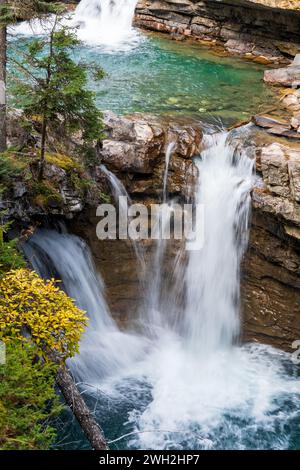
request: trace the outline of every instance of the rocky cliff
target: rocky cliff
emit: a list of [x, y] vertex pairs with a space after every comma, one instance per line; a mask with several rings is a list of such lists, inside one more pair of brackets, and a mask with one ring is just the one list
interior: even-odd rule
[[136, 11], [135, 23], [140, 27], [155, 31], [172, 34], [173, 38], [194, 38], [209, 44], [220, 46], [229, 53], [243, 56], [264, 63], [271, 62], [278, 63], [287, 61], [300, 51], [300, 1], [250, 0], [149, 0], [139, 0]]
[[[71, 231], [85, 238], [91, 248], [97, 266], [105, 281], [110, 308], [121, 323], [134, 318], [142, 301], [143, 292], [139, 288], [139, 282], [144, 273], [137, 262], [131, 243], [118, 240], [98, 241], [96, 234], [96, 226], [100, 219], [96, 217], [96, 207], [101, 201], [101, 194], [111, 195], [111, 187], [101, 164], [118, 176], [134, 200], [148, 204], [161, 201], [166, 148], [171, 140], [175, 144], [170, 164], [168, 188], [172, 196], [182, 199], [188, 197], [197, 173], [191, 157], [200, 153], [202, 145], [202, 131], [200, 125], [190, 120], [175, 121], [148, 115], [136, 114], [121, 118], [111, 113], [105, 113], [106, 137], [97, 149], [96, 159], [90, 172], [84, 171], [76, 162], [55, 154], [46, 164], [47, 187], [36, 186], [34, 178], [21, 178], [16, 175], [8, 192], [2, 196], [1, 208], [6, 210], [9, 217], [15, 219], [25, 228], [33, 222], [43, 223], [49, 218], [63, 217], [67, 222]], [[278, 123], [274, 117], [262, 116], [256, 117], [247, 138], [241, 140], [241, 145], [256, 159], [258, 179], [253, 192], [253, 205], [250, 244], [243, 266], [242, 295], [244, 326], [244, 339], [265, 342], [290, 351], [293, 341], [300, 337], [300, 138], [288, 139], [277, 134], [287, 131], [297, 133], [297, 128], [290, 130], [290, 120], [300, 108], [300, 97], [297, 90], [288, 89], [282, 100], [286, 112], [292, 106], [285, 122]], [[154, 244], [146, 242], [144, 246], [146, 257], [151, 255]], [[169, 248], [169, 260], [173, 260], [178, 246], [171, 244]], [[164, 267], [167, 278], [170, 266], [167, 259]], [[11, 139], [19, 137], [11, 135]]]
[[[119, 117], [112, 113], [105, 113], [106, 137], [103, 141], [98, 153], [98, 162], [105, 166], [110, 171], [123, 183], [134, 202], [142, 202], [146, 205], [161, 202], [165, 167], [165, 159], [167, 147], [170, 142], [174, 142], [173, 150], [169, 168], [168, 191], [170, 195], [182, 200], [188, 197], [198, 173], [196, 167], [193, 163], [192, 157], [200, 153], [202, 144], [202, 130], [198, 123], [188, 119], [177, 120], [148, 115], [135, 114], [124, 117]], [[96, 235], [96, 226], [100, 219], [96, 215], [96, 208], [92, 205], [88, 205], [81, 213], [69, 223], [70, 230], [88, 241], [97, 267], [103, 277], [106, 287], [108, 304], [116, 319], [122, 324], [135, 318], [139, 308], [144, 303], [144, 292], [140, 287], [145, 273], [137, 259], [131, 242], [120, 240], [99, 240]], [[98, 183], [109, 193], [111, 189], [107, 177], [99, 166], [97, 172]], [[148, 240], [143, 243], [143, 248], [146, 259], [150, 259], [155, 247], [155, 242]], [[169, 243], [169, 261], [173, 261], [178, 244]], [[169, 266], [166, 259], [165, 269], [167, 274]]]
[[[257, 182], [252, 194], [253, 206], [249, 248], [243, 264], [242, 289], [242, 313], [244, 322], [243, 339], [268, 343], [289, 351], [293, 340], [300, 339], [300, 142], [269, 134], [267, 129], [252, 125], [241, 140], [242, 146], [256, 160], [257, 172]], [[99, 152], [99, 158], [124, 184], [133, 199], [147, 204], [161, 201], [166, 145], [171, 139], [176, 142], [169, 173], [169, 189], [171, 194], [180, 198], [185, 198], [195, 179], [196, 171], [191, 158], [201, 151], [201, 128], [193, 122], [174, 122], [152, 116], [133, 115], [122, 119], [110, 113], [106, 115], [107, 135]], [[97, 265], [104, 278], [110, 307], [121, 324], [134, 318], [143, 300], [139, 282], [143, 274], [130, 243], [118, 240], [99, 241], [96, 236], [95, 228], [98, 221], [94, 208], [90, 207], [71, 222], [71, 230], [87, 239]], [[166, 277], [179, 246], [171, 243], [165, 265]], [[154, 244], [148, 242], [144, 245], [146, 257], [151, 255]]]

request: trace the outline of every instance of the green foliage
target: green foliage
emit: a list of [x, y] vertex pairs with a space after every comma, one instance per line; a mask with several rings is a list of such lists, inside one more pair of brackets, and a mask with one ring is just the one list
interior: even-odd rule
[[17, 249], [17, 240], [11, 240], [11, 241], [0, 243], [0, 277], [7, 271], [14, 269], [18, 269], [25, 266], [25, 261], [20, 253]]
[[[83, 63], [78, 64], [73, 60], [72, 55], [79, 43], [73, 30], [61, 24], [59, 16], [56, 16], [50, 29], [45, 37], [32, 40], [26, 47], [25, 52], [20, 52], [20, 57], [15, 57], [11, 59], [17, 72], [14, 76], [15, 80], [14, 92], [21, 103], [27, 117], [41, 116], [42, 124], [60, 127], [63, 123], [66, 136], [80, 132], [83, 149], [101, 136], [102, 126], [102, 115], [95, 103], [95, 94], [87, 88], [88, 76], [87, 68]], [[94, 66], [90, 73], [99, 80], [103, 78], [103, 70]]]
[[4, 152], [6, 153], [0, 153], [0, 184], [6, 183], [7, 182], [21, 173], [24, 167], [18, 159], [14, 158], [14, 157], [13, 153], [9, 152]]
[[58, 190], [52, 185], [50, 181], [37, 181], [32, 179], [28, 182], [28, 186], [30, 191], [32, 202], [36, 205], [42, 208], [55, 207], [61, 207], [63, 204], [63, 199], [61, 195]]
[[0, 24], [5, 25], [10, 24], [15, 22], [19, 19], [24, 19], [30, 20], [34, 16], [42, 16], [48, 13], [55, 13], [63, 11], [66, 8], [57, 2], [48, 1], [40, 0], [8, 0], [0, 6]]
[[15, 450], [48, 449], [54, 441], [56, 436], [55, 430], [48, 422], [62, 410], [54, 388], [57, 366], [52, 363], [39, 361], [35, 346], [31, 343], [26, 343], [16, 340], [6, 345], [6, 363], [0, 366], [0, 450]]
[[40, 355], [44, 355], [46, 359], [55, 352], [56, 358], [63, 361], [77, 352], [79, 341], [87, 323], [87, 318], [84, 312], [77, 307], [74, 301], [58, 288], [54, 280], [44, 281], [33, 271], [26, 269], [11, 270], [0, 279], [0, 339], [3, 338], [7, 341], [13, 341], [15, 337], [25, 342], [24, 331], [28, 332], [30, 340], [37, 346]]
[[17, 269], [21, 268], [25, 266], [25, 262], [23, 257], [17, 249], [17, 240], [4, 241], [4, 235], [8, 230], [10, 224], [0, 224], [0, 278], [6, 272], [12, 269]]
[[66, 171], [67, 172], [72, 172], [75, 170], [79, 172], [83, 172], [85, 170], [84, 169], [80, 162], [79, 162], [72, 157], [71, 156], [55, 153], [47, 153], [45, 158], [47, 162], [56, 166]]

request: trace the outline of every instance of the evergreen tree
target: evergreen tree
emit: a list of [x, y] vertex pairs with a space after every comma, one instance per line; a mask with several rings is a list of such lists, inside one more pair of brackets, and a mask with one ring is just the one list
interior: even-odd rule
[[[93, 92], [87, 88], [88, 77], [88, 68], [83, 64], [77, 64], [73, 58], [72, 53], [80, 43], [73, 29], [61, 23], [61, 16], [57, 14], [48, 26], [47, 34], [43, 37], [32, 40], [28, 45], [25, 52], [22, 52], [21, 59], [13, 58], [14, 64], [18, 71], [15, 93], [19, 101], [23, 103], [23, 109], [28, 117], [39, 116], [41, 121], [40, 175], [41, 180], [43, 176], [48, 126], [59, 126], [63, 123], [66, 135], [71, 135], [75, 132], [81, 132], [83, 146], [87, 146], [92, 142], [100, 137], [102, 128], [102, 114], [95, 104]], [[93, 73], [93, 79], [98, 80], [103, 78], [104, 74], [101, 68], [94, 66], [90, 66], [89, 71]]]
[[41, 0], [0, 0], [0, 152], [6, 151], [6, 142], [7, 138], [6, 125], [6, 78], [7, 56], [7, 25], [15, 23], [18, 19], [25, 19], [29, 20], [37, 16], [45, 15], [45, 13], [57, 12], [61, 7], [55, 2], [49, 2]]

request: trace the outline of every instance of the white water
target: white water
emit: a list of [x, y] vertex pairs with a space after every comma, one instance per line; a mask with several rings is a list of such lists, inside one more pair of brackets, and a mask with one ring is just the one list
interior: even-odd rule
[[168, 177], [170, 161], [171, 158], [173, 153], [176, 146], [175, 142], [170, 142], [167, 146], [165, 154], [165, 170], [163, 180], [163, 202], [165, 203], [167, 199], [167, 189]]
[[[100, 167], [101, 171], [105, 174], [109, 182], [114, 200], [118, 208], [119, 212], [122, 212], [123, 216], [127, 218], [128, 212], [128, 208], [132, 205], [132, 201], [125, 187], [116, 175], [106, 168], [106, 166], [102, 164]], [[145, 264], [144, 253], [143, 249], [141, 245], [138, 241], [130, 239], [130, 241], [135, 252], [137, 258], [143, 270], [145, 269]]]
[[79, 24], [79, 38], [85, 42], [91, 44], [99, 44], [111, 47], [116, 46], [120, 46], [120, 44], [131, 44], [139, 39], [136, 32], [132, 27], [132, 23], [137, 0], [82, 0], [75, 11], [74, 22]]
[[111, 316], [105, 298], [104, 287], [102, 279], [95, 269], [89, 250], [84, 242], [77, 237], [66, 233], [59, 233], [53, 230], [40, 229], [23, 248], [25, 253], [35, 270], [44, 278], [55, 277], [62, 280], [62, 286], [71, 298], [75, 299], [78, 306], [88, 313], [89, 323], [80, 345], [80, 355], [70, 360], [70, 366], [78, 381], [82, 381], [92, 385], [98, 383], [100, 379], [118, 371], [124, 371], [131, 362], [139, 357], [141, 349], [145, 347], [140, 338], [128, 333], [121, 333]]
[[[199, 169], [200, 181], [196, 196], [196, 202], [203, 205], [204, 211], [204, 248], [194, 252], [190, 255], [186, 273], [187, 301], [185, 320], [185, 325], [189, 347], [202, 354], [206, 354], [230, 347], [239, 333], [239, 302], [240, 268], [241, 258], [248, 243], [248, 224], [251, 199], [250, 194], [253, 184], [253, 173], [254, 161], [241, 154], [235, 161], [234, 147], [226, 143], [228, 133], [222, 133], [206, 137], [207, 150], [202, 153], [202, 160], [197, 163]], [[203, 224], [202, 220], [197, 220], [197, 224]], [[201, 228], [196, 225], [196, 230], [200, 232]]]
[[[269, 448], [282, 449], [291, 446], [292, 430], [299, 426], [300, 414], [300, 381], [287, 354], [262, 345], [247, 345], [240, 347], [234, 343], [239, 331], [239, 265], [247, 240], [247, 227], [254, 163], [244, 155], [238, 155], [226, 140], [226, 133], [207, 138], [207, 149], [198, 163], [200, 174], [196, 198], [205, 205], [205, 244], [200, 252], [191, 251], [181, 286], [186, 291], [186, 303], [181, 312], [179, 325], [174, 329], [160, 319], [162, 314], [168, 315], [173, 303], [160, 305], [159, 296], [154, 300], [160, 315], [153, 315], [149, 336], [121, 333], [108, 314], [102, 290], [84, 246], [75, 236], [40, 230], [31, 240], [28, 246], [39, 259], [33, 263], [42, 274], [41, 265], [53, 265], [61, 278], [67, 291], [76, 298], [79, 305], [86, 306], [93, 320], [81, 343], [80, 356], [69, 362], [79, 380], [99, 386], [111, 400], [102, 410], [100, 401], [99, 420], [106, 420], [105, 431], [110, 433], [115, 421], [123, 423], [124, 431], [117, 426], [114, 437], [133, 432], [127, 443], [127, 447], [154, 449]], [[164, 249], [159, 244], [154, 260], [160, 273], [164, 263]], [[160, 274], [152, 289], [161, 289], [165, 278]], [[175, 289], [169, 293], [171, 298], [177, 296], [178, 282]], [[51, 258], [50, 263], [45, 260], [45, 253]], [[38, 252], [37, 247], [44, 252], [44, 257]]]
[[[103, 46], [107, 52], [114, 52], [117, 50], [125, 51], [134, 47], [140, 42], [141, 37], [136, 30], [132, 26], [135, 8], [138, 0], [82, 0], [77, 7], [74, 13], [67, 14], [61, 23], [76, 28], [78, 38], [88, 45], [95, 46]], [[39, 19], [28, 22], [22, 22], [9, 28], [9, 32], [13, 35], [20, 36], [44, 35], [48, 30], [52, 28], [54, 19], [53, 15], [50, 15], [41, 22]]]
[[[289, 356], [264, 345], [234, 346], [234, 340], [238, 337], [240, 322], [239, 315], [240, 261], [248, 241], [248, 220], [250, 204], [250, 192], [253, 182], [253, 162], [245, 155], [236, 154], [234, 145], [228, 144], [228, 134], [223, 133], [206, 137], [207, 150], [202, 153], [202, 159], [198, 163], [200, 177], [196, 196], [197, 202], [204, 204], [205, 240], [203, 250], [190, 252], [185, 275], [182, 279], [182, 285], [186, 292], [186, 303], [176, 328], [172, 329], [157, 316], [161, 326], [160, 333], [147, 357], [133, 371], [132, 375], [140, 380], [146, 376], [148, 384], [151, 388], [151, 398], [139, 409], [130, 413], [130, 422], [138, 433], [130, 440], [133, 447], [157, 449], [204, 448], [285, 448], [290, 445], [289, 437], [283, 430], [283, 424], [300, 417], [300, 380], [289, 376], [283, 366], [284, 361], [289, 362]], [[168, 316], [174, 305], [170, 302], [161, 313]], [[163, 257], [159, 246], [157, 260], [163, 264]], [[178, 282], [172, 294], [177, 296]], [[285, 401], [289, 401], [289, 407], [284, 408]], [[132, 394], [137, 395], [139, 384]]]

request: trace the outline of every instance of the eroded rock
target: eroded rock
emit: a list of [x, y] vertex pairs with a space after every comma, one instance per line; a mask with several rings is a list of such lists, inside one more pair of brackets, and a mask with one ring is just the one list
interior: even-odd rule
[[191, 159], [201, 151], [202, 133], [200, 125], [191, 120], [171, 120], [166, 118], [149, 115], [136, 114], [120, 118], [110, 112], [105, 114], [106, 133], [107, 137], [103, 142], [98, 154], [99, 159], [110, 170], [118, 175], [125, 185], [129, 193], [133, 195], [160, 197], [163, 186], [163, 176], [165, 169], [165, 157], [168, 145], [173, 142], [173, 148], [169, 168], [168, 189], [171, 194], [181, 196], [186, 196], [198, 172]]
[[242, 294], [244, 322], [244, 339], [249, 340], [254, 340], [270, 344], [291, 351], [291, 345], [293, 341], [300, 338], [300, 201], [299, 197], [300, 181], [300, 144], [288, 142], [282, 139], [275, 142], [268, 137], [263, 137], [262, 142], [258, 137], [256, 144], [257, 168], [261, 177], [253, 192], [253, 210], [249, 248], [243, 265]]
[[300, 87], [300, 66], [291, 65], [293, 66], [276, 69], [266, 70], [264, 74], [264, 81], [270, 85], [279, 86], [284, 86], [289, 87], [296, 88]]
[[297, 2], [289, 2], [265, 0], [205, 0], [201, 1], [193, 0], [139, 0], [137, 5], [135, 21], [138, 26], [148, 29], [170, 34], [178, 40], [179, 35], [183, 38], [190, 37], [215, 45], [221, 46], [230, 53], [244, 56], [262, 63], [289, 63], [289, 58], [300, 52], [300, 16], [296, 6]]

